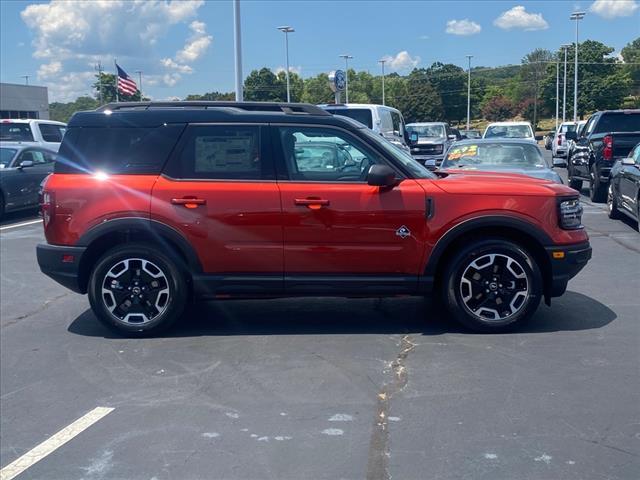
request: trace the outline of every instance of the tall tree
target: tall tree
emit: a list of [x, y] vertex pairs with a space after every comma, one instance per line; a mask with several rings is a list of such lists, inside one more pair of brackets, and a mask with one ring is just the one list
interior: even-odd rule
[[632, 82], [632, 91], [635, 96], [640, 96], [640, 36], [626, 45], [621, 51], [622, 60], [627, 64], [625, 68]]
[[467, 95], [467, 73], [461, 67], [451, 64], [444, 64], [440, 62], [434, 62], [427, 70], [427, 74], [431, 83], [440, 97], [442, 104], [444, 119], [450, 122], [459, 122], [466, 117]]
[[401, 110], [407, 122], [414, 122], [437, 121], [444, 119], [444, 111], [440, 97], [431, 83], [426, 69], [414, 69], [408, 76], [406, 80], [407, 93], [403, 98], [399, 99], [396, 107]]
[[274, 73], [269, 69], [265, 67], [258, 70], [253, 70], [244, 81], [244, 96], [247, 101], [286, 101], [286, 88]]
[[534, 132], [537, 128], [539, 97], [542, 83], [551, 67], [550, 63], [555, 59], [553, 53], [545, 49], [538, 48], [526, 55], [522, 60], [523, 65], [520, 74], [522, 82], [529, 97], [533, 97], [533, 110], [532, 121]]
[[185, 100], [190, 101], [231, 101], [235, 100], [235, 92], [228, 92], [224, 93], [216, 91], [208, 92], [204, 94], [191, 94], [186, 97]]

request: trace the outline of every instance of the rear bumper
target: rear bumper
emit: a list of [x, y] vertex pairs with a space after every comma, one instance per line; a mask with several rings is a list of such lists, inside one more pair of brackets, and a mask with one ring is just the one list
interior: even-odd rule
[[38, 244], [36, 249], [38, 264], [43, 273], [62, 285], [77, 293], [86, 293], [86, 289], [81, 286], [80, 277], [80, 264], [81, 258], [87, 248], [81, 247], [58, 246], [46, 244]]
[[568, 281], [580, 272], [592, 257], [592, 249], [588, 241], [578, 244], [563, 246], [546, 247], [546, 251], [550, 261], [551, 269], [551, 281], [547, 288], [546, 294], [550, 297], [556, 297], [562, 295], [566, 290]]

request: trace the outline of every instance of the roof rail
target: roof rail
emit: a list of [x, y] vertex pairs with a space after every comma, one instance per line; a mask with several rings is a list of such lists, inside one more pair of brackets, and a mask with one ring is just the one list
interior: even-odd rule
[[106, 104], [97, 108], [96, 112], [127, 110], [169, 109], [173, 108], [186, 109], [194, 108], [192, 109], [227, 108], [231, 108], [248, 111], [271, 112], [281, 112], [287, 114], [297, 114], [320, 115], [325, 116], [330, 114], [321, 108], [312, 104], [302, 103], [251, 102], [211, 101], [174, 101], [170, 102], [119, 102]]

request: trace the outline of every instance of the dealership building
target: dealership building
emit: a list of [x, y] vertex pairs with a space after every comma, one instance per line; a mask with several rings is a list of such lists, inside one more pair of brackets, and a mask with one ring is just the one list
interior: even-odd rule
[[49, 119], [49, 110], [48, 91], [47, 87], [16, 84], [4, 83], [0, 83], [0, 118], [41, 119]]

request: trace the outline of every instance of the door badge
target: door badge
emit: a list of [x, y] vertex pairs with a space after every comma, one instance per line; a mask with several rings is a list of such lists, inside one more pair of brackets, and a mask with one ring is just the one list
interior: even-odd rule
[[409, 237], [411, 234], [410, 230], [405, 226], [403, 225], [396, 230], [396, 235], [403, 239]]

